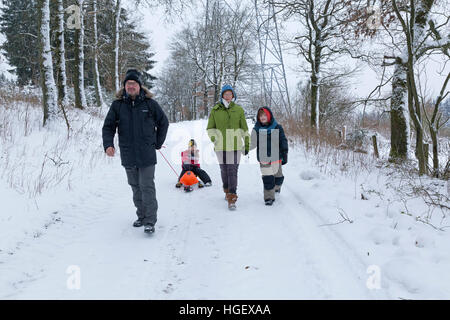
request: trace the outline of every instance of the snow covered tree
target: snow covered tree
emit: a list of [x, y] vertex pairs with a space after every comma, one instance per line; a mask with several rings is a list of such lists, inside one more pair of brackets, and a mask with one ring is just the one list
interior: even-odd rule
[[391, 140], [390, 159], [395, 161], [399, 160], [401, 161], [407, 158], [409, 148], [410, 124], [410, 118], [407, 97], [408, 92], [407, 77], [407, 70], [405, 50], [405, 42], [399, 31], [398, 22], [393, 9], [391, 0], [376, 0], [367, 2], [363, 0], [349, 2], [347, 6], [348, 16], [342, 30], [344, 32], [352, 32], [356, 38], [360, 37], [374, 39], [383, 38], [384, 37], [391, 40], [382, 42], [383, 50], [376, 48], [370, 51], [371, 58], [369, 60], [369, 64], [383, 67], [380, 73], [384, 76], [386, 67], [390, 66], [394, 66], [393, 74], [389, 81], [382, 82], [386, 79], [381, 79], [381, 83], [378, 87], [391, 83], [392, 89], [391, 88], [390, 106]]
[[[445, 30], [449, 22], [449, 15], [445, 11], [445, 3], [434, 0], [376, 0], [367, 2], [375, 6], [376, 10], [368, 10], [366, 1], [355, 1], [350, 4], [352, 15], [350, 21], [356, 22], [355, 33], [383, 39], [382, 45], [384, 49], [373, 53], [376, 57], [381, 51], [383, 63], [379, 65], [384, 67], [393, 66], [394, 70], [390, 80], [379, 86], [391, 83], [392, 89], [390, 100], [391, 139], [390, 157], [391, 161], [401, 162], [407, 159], [410, 149], [410, 123], [412, 123], [416, 138], [416, 148], [415, 153], [419, 163], [419, 174], [424, 174], [426, 170], [425, 156], [423, 148], [424, 132], [422, 111], [423, 107], [418, 89], [419, 78], [416, 73], [418, 66], [428, 60], [429, 53], [441, 52], [448, 57], [450, 39]], [[378, 22], [373, 28], [370, 22], [374, 17]], [[386, 74], [384, 68], [381, 73]], [[441, 21], [436, 24], [437, 19]]]
[[0, 32], [4, 34], [5, 40], [1, 47], [11, 66], [15, 68], [14, 72], [17, 76], [17, 81], [19, 85], [33, 84], [39, 85], [40, 61], [39, 56], [35, 53], [39, 51], [38, 5], [36, 0], [4, 0], [2, 6], [0, 18]]
[[102, 95], [102, 91], [101, 87], [99, 70], [98, 63], [99, 50], [98, 47], [98, 38], [97, 15], [97, 0], [92, 0], [93, 15], [93, 19], [94, 47], [94, 73], [95, 93], [97, 106], [100, 107], [104, 104]]
[[[116, 79], [119, 80], [118, 86], [121, 87], [121, 80], [128, 68], [135, 68], [142, 71], [143, 79], [146, 86], [152, 87], [155, 78], [151, 73], [155, 62], [153, 59], [154, 54], [151, 50], [150, 42], [147, 35], [139, 31], [139, 24], [144, 23], [138, 15], [133, 15], [131, 20], [131, 13], [122, 6], [119, 22], [119, 50], [118, 63], [116, 68], [116, 43], [115, 45], [116, 32], [115, 34], [116, 27], [115, 23], [116, 11], [116, 0], [96, 0], [97, 4], [97, 26], [98, 42], [97, 49], [99, 78], [102, 88], [109, 92], [116, 92]], [[95, 77], [95, 39], [94, 14], [90, 14], [90, 18], [85, 20], [85, 86], [95, 88], [96, 84]], [[116, 69], [118, 73], [118, 77], [116, 78]]]
[[57, 113], [57, 90], [54, 79], [53, 70], [52, 53], [50, 43], [50, 8], [49, 4], [50, 0], [39, 0], [37, 3], [38, 7], [39, 21], [40, 65], [41, 73], [41, 84], [43, 96], [43, 110], [44, 116], [43, 124], [45, 125], [56, 117]]
[[114, 62], [114, 74], [115, 90], [118, 91], [120, 87], [119, 72], [119, 44], [120, 30], [119, 28], [120, 24], [121, 2], [120, 0], [117, 0], [115, 7], [115, 23], [114, 44], [114, 51], [115, 55]]
[[56, 73], [56, 80], [58, 91], [58, 101], [64, 105], [68, 105], [67, 88], [66, 61], [65, 54], [65, 41], [64, 18], [64, 9], [63, 0], [57, 0], [57, 12], [56, 16], [57, 22], [57, 27], [55, 43], [55, 51]]
[[75, 53], [74, 51], [75, 73], [75, 78], [73, 79], [74, 83], [75, 105], [76, 108], [83, 109], [87, 107], [84, 82], [84, 31], [84, 0], [76, 0], [76, 3], [79, 8], [79, 17], [78, 26], [75, 30], [74, 35], [74, 45]]
[[[418, 79], [415, 74], [415, 66], [418, 60], [427, 50], [427, 39], [432, 33], [426, 31], [429, 25], [431, 10], [436, 0], [410, 0], [400, 6], [397, 0], [392, 0], [392, 4], [393, 10], [400, 24], [406, 43], [400, 56], [395, 57], [396, 70], [393, 81], [397, 79], [401, 82], [401, 87], [397, 88], [393, 88], [393, 96], [396, 95], [396, 100], [393, 100], [391, 110], [407, 109], [414, 124], [416, 135], [416, 154], [419, 164], [419, 174], [425, 174], [427, 169], [425, 161], [425, 156], [423, 146], [424, 132], [422, 114], [422, 105], [420, 101], [417, 86]], [[395, 156], [397, 151], [391, 144], [391, 156]], [[402, 153], [399, 156], [408, 156]], [[403, 112], [406, 118], [406, 111]], [[393, 122], [394, 128], [396, 124]]]

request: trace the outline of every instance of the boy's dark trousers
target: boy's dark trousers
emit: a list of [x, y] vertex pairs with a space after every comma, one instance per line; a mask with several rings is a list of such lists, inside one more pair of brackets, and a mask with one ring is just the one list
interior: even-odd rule
[[264, 188], [264, 200], [275, 200], [275, 193], [281, 189], [281, 185], [283, 184], [284, 178], [282, 171], [282, 167], [281, 163], [277, 162], [277, 163], [268, 164], [264, 164], [260, 163], [260, 166]]
[[188, 164], [183, 164], [182, 168], [182, 172], [180, 174], [178, 181], [182, 178], [183, 175], [188, 171], [192, 171], [196, 176], [200, 178], [203, 183], [207, 183], [212, 181], [211, 180], [208, 174], [203, 170], [197, 166], [196, 165]]

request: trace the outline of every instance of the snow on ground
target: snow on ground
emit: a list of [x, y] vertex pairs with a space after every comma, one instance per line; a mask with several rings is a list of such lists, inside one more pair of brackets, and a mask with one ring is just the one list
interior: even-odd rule
[[[229, 211], [222, 191], [219, 168], [205, 130], [207, 122], [203, 120], [171, 124], [163, 153], [179, 173], [181, 161], [178, 157], [190, 138], [196, 139], [201, 153], [201, 165], [213, 179], [213, 186], [187, 193], [174, 187], [177, 177], [159, 153], [156, 173], [156, 184], [159, 207], [156, 233], [150, 236], [131, 225], [135, 218], [131, 189], [127, 184], [125, 170], [121, 167], [119, 155], [111, 159], [104, 156], [101, 144], [102, 119], [73, 112], [74, 133], [67, 143], [64, 125], [53, 131], [35, 130], [25, 137], [15, 134], [16, 140], [0, 146], [2, 161], [8, 156], [8, 171], [1, 165], [0, 197], [0, 298], [5, 299], [430, 299], [450, 299], [450, 255], [449, 231], [439, 231], [414, 219], [414, 213], [425, 209], [424, 203], [417, 203], [412, 212], [404, 213], [400, 202], [391, 201], [383, 186], [392, 179], [380, 170], [354, 177], [324, 175], [304, 153], [301, 146], [290, 145], [289, 163], [283, 167], [285, 181], [280, 194], [272, 207], [264, 206], [262, 182], [254, 150], [240, 164], [237, 211]], [[24, 187], [28, 181], [48, 181], [41, 193], [31, 196], [33, 189]], [[17, 165], [15, 176], [21, 171], [23, 179], [14, 179], [7, 173], [16, 168], [10, 164], [21, 159], [23, 166]], [[47, 180], [40, 179], [36, 171], [49, 175]], [[56, 169], [66, 167], [57, 180]], [[360, 200], [362, 191], [370, 200]], [[3, 120], [8, 110], [0, 109]], [[44, 162], [46, 154], [54, 160]]]

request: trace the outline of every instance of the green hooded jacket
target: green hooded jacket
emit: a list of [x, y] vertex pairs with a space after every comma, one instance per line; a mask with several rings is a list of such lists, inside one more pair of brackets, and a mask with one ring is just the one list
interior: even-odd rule
[[250, 136], [248, 132], [248, 128], [243, 108], [232, 101], [227, 109], [222, 102], [217, 103], [212, 109], [210, 113], [207, 128], [208, 134], [215, 147], [215, 151], [234, 151], [239, 150], [248, 152], [249, 148]]

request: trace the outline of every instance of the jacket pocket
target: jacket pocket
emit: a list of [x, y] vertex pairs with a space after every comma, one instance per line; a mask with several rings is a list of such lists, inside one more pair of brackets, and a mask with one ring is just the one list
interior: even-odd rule
[[145, 113], [144, 111], [145, 110], [141, 111], [141, 118], [142, 134], [144, 138], [145, 141], [154, 141], [155, 133], [155, 123], [153, 119], [149, 113], [147, 109]]

